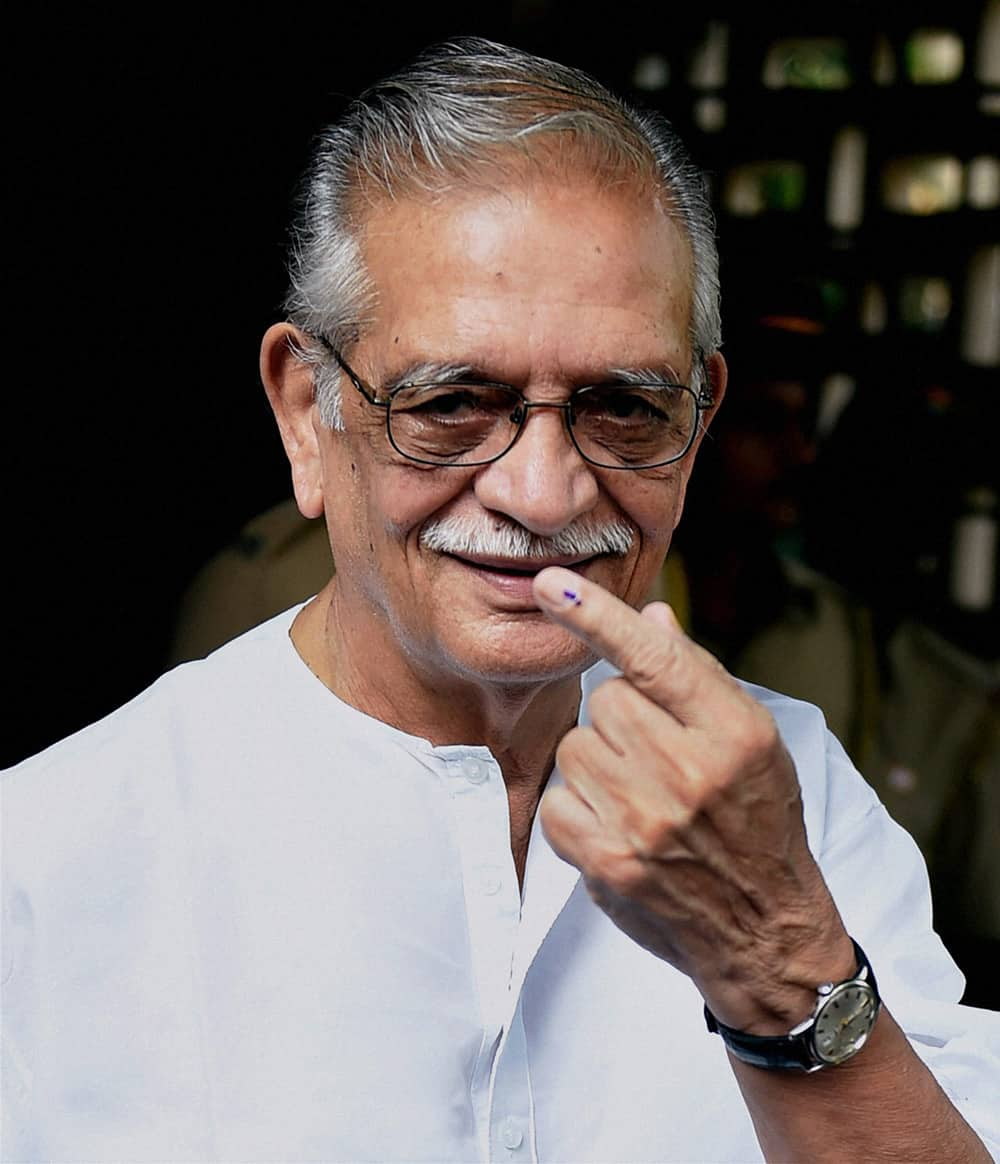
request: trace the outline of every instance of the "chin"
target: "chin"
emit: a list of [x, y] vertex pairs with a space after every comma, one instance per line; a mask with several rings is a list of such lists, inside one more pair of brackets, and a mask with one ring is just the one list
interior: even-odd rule
[[471, 680], [501, 685], [529, 685], [552, 682], [578, 675], [596, 662], [598, 658], [589, 647], [568, 632], [547, 622], [536, 635], [523, 624], [494, 629], [470, 642], [442, 644], [453, 671]]

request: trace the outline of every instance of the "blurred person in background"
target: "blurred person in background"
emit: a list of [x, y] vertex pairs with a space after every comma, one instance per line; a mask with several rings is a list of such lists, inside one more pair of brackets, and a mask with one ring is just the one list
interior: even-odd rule
[[[661, 595], [687, 611], [690, 632], [741, 677], [814, 703], [894, 816], [915, 836], [928, 862], [934, 893], [936, 923], [955, 949], [968, 976], [967, 1000], [978, 1005], [1000, 1008], [1000, 849], [1000, 678], [997, 666], [960, 650], [931, 625], [892, 604], [881, 594], [861, 593], [814, 566], [804, 535], [823, 441], [817, 431], [825, 379], [838, 365], [830, 312], [815, 278], [778, 275], [771, 278], [733, 278], [724, 301], [725, 347], [732, 389], [700, 453], [686, 507], [666, 564]], [[850, 472], [849, 450], [840, 449], [838, 465]]]

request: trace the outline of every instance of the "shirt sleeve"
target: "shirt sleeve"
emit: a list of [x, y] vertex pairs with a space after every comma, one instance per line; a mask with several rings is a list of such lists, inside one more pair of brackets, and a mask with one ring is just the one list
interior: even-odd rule
[[892, 819], [871, 788], [862, 780], [834, 736], [826, 734], [827, 803], [825, 825], [818, 860], [848, 931], [863, 946], [873, 967], [883, 1001], [963, 1117], [978, 1133], [996, 1160], [1000, 1157], [1000, 1013], [958, 1004], [964, 988], [963, 976], [933, 928], [931, 893], [925, 862], [913, 838]]

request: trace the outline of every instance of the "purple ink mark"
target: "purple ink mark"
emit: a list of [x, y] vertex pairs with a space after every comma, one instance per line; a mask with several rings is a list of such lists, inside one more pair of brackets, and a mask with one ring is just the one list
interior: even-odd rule
[[563, 592], [565, 598], [574, 605], [578, 606], [581, 604], [581, 600], [576, 592], [565, 588]]

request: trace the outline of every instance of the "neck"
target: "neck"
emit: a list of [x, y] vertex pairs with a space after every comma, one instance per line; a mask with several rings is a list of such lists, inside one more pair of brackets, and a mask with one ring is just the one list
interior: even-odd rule
[[374, 718], [439, 746], [449, 744], [482, 745], [489, 749], [501, 768], [507, 789], [512, 858], [522, 888], [532, 825], [541, 795], [553, 767], [558, 743], [577, 720], [581, 693], [578, 673], [530, 683], [479, 681], [446, 668], [422, 665], [398, 647], [386, 622], [341, 618], [334, 579], [296, 618], [290, 637], [299, 654], [318, 678], [340, 699]]
[[579, 675], [573, 674], [531, 682], [507, 682], [478, 679], [414, 659], [401, 649], [385, 622], [360, 628], [356, 619], [341, 618], [334, 581], [298, 614], [290, 634], [297, 651], [316, 676], [344, 702], [383, 722], [438, 746], [452, 744], [487, 746], [502, 769], [510, 797], [534, 811], [554, 762], [555, 751], [563, 735], [576, 723], [580, 700]]

